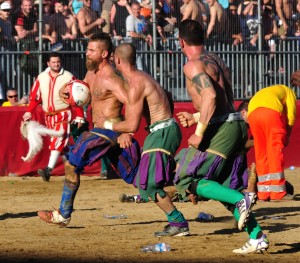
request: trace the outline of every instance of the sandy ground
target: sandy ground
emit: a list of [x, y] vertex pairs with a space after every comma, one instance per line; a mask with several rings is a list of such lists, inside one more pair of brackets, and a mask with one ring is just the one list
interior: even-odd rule
[[[154, 262], [291, 262], [300, 262], [300, 199], [293, 201], [269, 202], [258, 202], [254, 209], [254, 214], [268, 236], [270, 243], [269, 253], [261, 254], [235, 255], [232, 250], [241, 246], [248, 240], [247, 233], [238, 231], [231, 215], [220, 203], [213, 201], [202, 202], [195, 206], [191, 203], [176, 203], [177, 208], [182, 211], [189, 222], [191, 235], [184, 237], [173, 237], [155, 238], [153, 232], [162, 230], [167, 223], [164, 213], [153, 203], [120, 203], [119, 198], [120, 193], [136, 194], [137, 190], [120, 179], [106, 180], [101, 180], [96, 176], [90, 177], [82, 176], [81, 186], [75, 201], [75, 209], [70, 224], [65, 228], [47, 224], [38, 218], [37, 210], [59, 208], [63, 181], [64, 177], [54, 177], [48, 184], [37, 177], [0, 177], [0, 262]], [[147, 253], [141, 252], [141, 247], [151, 243], [166, 242], [170, 244], [171, 252], [155, 253]], [[299, 198], [300, 191], [299, 168], [292, 171], [286, 170], [286, 178], [295, 186], [295, 193]], [[200, 211], [213, 214], [215, 218], [213, 222], [201, 223], [194, 220]], [[106, 219], [104, 214], [111, 215], [125, 214], [128, 219]], [[264, 216], [283, 216], [283, 219], [265, 218]]]

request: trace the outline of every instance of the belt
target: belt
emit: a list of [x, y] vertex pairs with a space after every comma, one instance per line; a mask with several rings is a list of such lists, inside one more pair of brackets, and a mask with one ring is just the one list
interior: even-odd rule
[[43, 113], [47, 116], [53, 116], [60, 113], [64, 111], [70, 110], [70, 107], [68, 107], [57, 111], [51, 112], [45, 112]]
[[223, 122], [239, 121], [243, 120], [242, 116], [241, 116], [240, 112], [236, 112], [234, 113], [226, 114], [222, 116], [212, 118], [209, 123], [209, 124], [213, 124]]
[[176, 122], [174, 118], [170, 118], [172, 119], [169, 119], [165, 121], [160, 123], [149, 129], [150, 133], [154, 132], [159, 130], [170, 126], [175, 123], [176, 123]]

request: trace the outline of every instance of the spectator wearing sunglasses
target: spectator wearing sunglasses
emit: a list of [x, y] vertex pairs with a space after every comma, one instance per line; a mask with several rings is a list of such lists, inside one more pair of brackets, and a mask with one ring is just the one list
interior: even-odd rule
[[10, 20], [10, 16], [11, 6], [8, 2], [2, 2], [0, 6], [0, 37], [3, 38], [7, 38], [7, 36], [12, 35], [12, 25]]
[[18, 100], [18, 94], [16, 90], [14, 89], [10, 89], [6, 91], [7, 100], [9, 101], [5, 101], [2, 105], [3, 106], [24, 106], [28, 103], [28, 99], [27, 96], [24, 96], [22, 99]]

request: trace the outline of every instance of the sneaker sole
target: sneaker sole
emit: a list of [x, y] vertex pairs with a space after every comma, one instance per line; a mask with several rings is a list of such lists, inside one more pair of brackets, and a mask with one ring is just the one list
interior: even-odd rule
[[62, 222], [59, 223], [49, 222], [46, 218], [42, 218], [44, 217], [40, 215], [40, 212], [37, 213], [40, 219], [45, 222], [49, 224], [56, 225], [60, 227], [60, 228], [64, 228], [65, 227], [69, 224], [71, 219], [67, 222], [66, 223]]
[[257, 254], [268, 254], [268, 248], [263, 248], [261, 249], [256, 250], [254, 251], [241, 253], [233, 251], [235, 250], [232, 251], [233, 253], [242, 255], [254, 253]]
[[155, 237], [175, 237], [186, 236], [190, 235], [190, 233], [186, 231], [187, 232], [182, 232], [175, 235], [163, 235], [155, 234]]

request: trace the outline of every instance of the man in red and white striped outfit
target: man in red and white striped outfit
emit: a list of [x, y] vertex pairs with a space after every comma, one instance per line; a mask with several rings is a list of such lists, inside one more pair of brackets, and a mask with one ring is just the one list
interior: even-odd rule
[[[59, 53], [50, 53], [47, 63], [47, 69], [43, 72], [39, 74], [31, 89], [30, 96], [30, 102], [28, 108], [23, 117], [24, 122], [32, 118], [32, 113], [40, 103], [41, 104], [45, 115], [45, 122], [47, 127], [56, 131], [63, 130], [65, 134], [61, 137], [51, 137], [49, 149], [51, 150], [48, 166], [44, 169], [39, 169], [38, 174], [42, 177], [44, 181], [49, 181], [51, 172], [55, 166], [59, 156], [62, 154], [69, 140], [70, 128], [71, 121], [75, 118], [74, 122], [77, 122], [79, 128], [84, 122], [84, 115], [82, 107], [78, 107], [72, 106], [73, 110], [72, 111], [70, 106], [59, 98], [59, 91], [63, 85], [70, 81], [75, 79], [73, 74], [63, 69], [61, 65], [61, 59]], [[76, 116], [72, 117], [72, 112], [74, 112]]]

